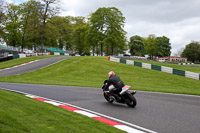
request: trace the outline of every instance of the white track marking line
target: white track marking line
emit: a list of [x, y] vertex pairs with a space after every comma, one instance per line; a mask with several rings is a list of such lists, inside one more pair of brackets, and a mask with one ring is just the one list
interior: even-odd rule
[[45, 101], [43, 102], [47, 103], [57, 106], [62, 105], [56, 102], [50, 101], [49, 101]]
[[75, 110], [77, 111], [73, 111], [75, 112], [89, 117], [101, 117], [99, 116], [85, 111]]
[[133, 128], [131, 128], [125, 125], [115, 125], [114, 127], [118, 128], [119, 129], [123, 130], [129, 133], [144, 133], [144, 132], [137, 130]]

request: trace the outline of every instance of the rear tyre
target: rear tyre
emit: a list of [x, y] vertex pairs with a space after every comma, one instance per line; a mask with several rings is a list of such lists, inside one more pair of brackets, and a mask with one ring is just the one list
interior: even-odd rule
[[104, 93], [104, 97], [109, 103], [113, 103], [114, 100], [110, 99], [110, 97]]
[[130, 107], [134, 108], [137, 104], [137, 102], [135, 98], [132, 94], [128, 93], [126, 93], [126, 104]]

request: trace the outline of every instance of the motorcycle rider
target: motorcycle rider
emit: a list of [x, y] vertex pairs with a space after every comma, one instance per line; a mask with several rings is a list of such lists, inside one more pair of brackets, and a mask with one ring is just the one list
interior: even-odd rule
[[[107, 82], [107, 85], [105, 86], [105, 90], [108, 90], [109, 86], [112, 85], [114, 86], [114, 88], [110, 90], [109, 89], [110, 94], [116, 98], [116, 100], [119, 100], [119, 92], [121, 92], [123, 87], [125, 86], [123, 82], [124, 81], [121, 81], [119, 77], [116, 75], [115, 74], [113, 71], [110, 71], [108, 74], [108, 78], [109, 78]], [[115, 99], [113, 97], [110, 98]]]

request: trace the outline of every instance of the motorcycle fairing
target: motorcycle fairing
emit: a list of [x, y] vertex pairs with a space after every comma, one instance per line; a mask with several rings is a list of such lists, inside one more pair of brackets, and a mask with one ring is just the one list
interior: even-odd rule
[[119, 93], [121, 95], [125, 92], [131, 88], [131, 86], [125, 86], [121, 89], [123, 90]]

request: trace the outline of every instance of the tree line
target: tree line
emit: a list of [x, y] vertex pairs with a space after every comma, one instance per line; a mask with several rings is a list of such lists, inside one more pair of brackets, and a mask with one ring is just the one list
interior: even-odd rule
[[0, 13], [0, 37], [2, 41], [6, 42], [6, 45], [23, 48], [21, 49], [27, 48], [31, 49], [34, 48], [37, 50], [41, 49], [45, 46], [58, 48], [73, 51], [77, 51], [80, 55], [83, 54], [90, 55], [92, 50], [93, 56], [94, 54], [101, 55], [114, 55], [119, 53], [123, 53], [127, 48], [126, 37], [125, 38], [126, 33], [123, 28], [124, 28], [125, 18], [122, 13], [118, 9], [114, 7], [102, 8], [97, 9], [94, 13], [90, 14], [87, 18], [81, 16], [77, 17], [67, 16], [59, 16], [59, 9], [57, 5], [58, 0], [43, 0], [39, 1], [35, 0], [30, 0], [19, 5], [11, 3], [10, 4], [1, 2]]
[[152, 34], [145, 38], [137, 35], [131, 37], [129, 43], [130, 51], [131, 55], [141, 56], [145, 56], [143, 55], [148, 54], [152, 60], [154, 56], [155, 57], [161, 57], [170, 56], [171, 52], [171, 46], [170, 39], [164, 36], [160, 37], [157, 37], [153, 34]]
[[[130, 39], [129, 43], [128, 43], [131, 55], [142, 56], [143, 56], [146, 54], [148, 54], [152, 60], [154, 56], [155, 57], [161, 57], [170, 56], [171, 54], [171, 46], [170, 39], [164, 36], [160, 37], [157, 37], [153, 34], [152, 34], [147, 37], [142, 37], [137, 35], [130, 37]], [[200, 42], [196, 41], [190, 41], [192, 42], [188, 44], [184, 47], [186, 48], [181, 48], [181, 51], [177, 51], [179, 52], [176, 54], [176, 56], [185, 57], [189, 60], [187, 61], [191, 61], [195, 63], [200, 63]]]
[[189, 61], [195, 62], [196, 63], [200, 63], [200, 42], [194, 41], [190, 42], [192, 43], [187, 44], [182, 53], [181, 52], [181, 57], [187, 57]]
[[151, 57], [156, 56], [163, 56], [170, 55], [170, 50], [171, 48], [168, 37], [155, 37], [155, 35], [150, 35], [146, 39], [138, 36], [134, 36], [130, 38], [129, 44], [126, 37], [126, 32], [124, 29], [125, 18], [120, 10], [114, 7], [102, 8], [97, 9], [96, 11], [92, 13], [86, 18], [81, 16], [77, 17], [67, 16], [58, 16], [59, 9], [56, 5], [57, 1], [55, 0], [46, 0], [38, 1], [34, 0], [30, 0], [19, 5], [11, 4], [6, 4], [3, 11], [1, 11], [1, 26], [0, 38], [5, 41], [7, 45], [16, 47], [27, 48], [32, 49], [33, 47], [37, 50], [45, 46], [54, 47], [67, 50], [73, 51], [77, 51], [80, 55], [83, 54], [90, 55], [92, 50], [92, 55], [116, 55], [120, 53], [124, 54], [126, 50], [130, 49], [130, 53], [133, 55], [140, 55], [149, 54]]

